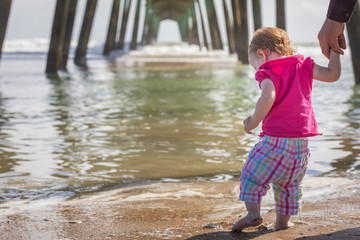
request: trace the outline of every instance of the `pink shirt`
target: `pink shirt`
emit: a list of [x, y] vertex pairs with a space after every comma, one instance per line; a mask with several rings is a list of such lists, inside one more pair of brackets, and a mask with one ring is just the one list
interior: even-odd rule
[[311, 96], [313, 77], [313, 71], [314, 61], [310, 58], [305, 59], [301, 54], [289, 57], [268, 61], [264, 63], [255, 74], [255, 79], [260, 83], [265, 79], [272, 79], [276, 90], [276, 97], [273, 106], [262, 122], [262, 132], [260, 136], [266, 135], [269, 136], [287, 138], [298, 138], [319, 135], [316, 121], [312, 105], [312, 100]]

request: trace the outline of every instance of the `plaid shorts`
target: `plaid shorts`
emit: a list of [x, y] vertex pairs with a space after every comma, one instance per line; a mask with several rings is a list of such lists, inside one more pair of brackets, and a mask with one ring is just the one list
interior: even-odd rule
[[300, 208], [302, 192], [302, 180], [306, 172], [308, 161], [310, 154], [308, 147], [308, 139], [294, 138], [283, 138], [264, 136], [255, 146], [250, 153], [241, 173], [240, 196], [240, 200], [253, 203], [261, 203], [262, 197], [265, 196], [270, 187], [269, 183], [273, 183], [273, 188], [276, 205], [276, 213], [283, 215], [296, 215]]

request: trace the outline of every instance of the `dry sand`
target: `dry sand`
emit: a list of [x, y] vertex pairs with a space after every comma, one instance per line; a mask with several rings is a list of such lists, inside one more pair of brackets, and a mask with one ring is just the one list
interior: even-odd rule
[[36, 207], [30, 205], [25, 209], [13, 206], [10, 214], [2, 214], [0, 218], [0, 239], [10, 240], [15, 239], [158, 239], [188, 239], [192, 240], [219, 239], [270, 239], [360, 239], [360, 186], [358, 181], [354, 180], [335, 178], [314, 178], [305, 180], [304, 189], [303, 208], [300, 216], [292, 217], [296, 227], [280, 231], [274, 231], [272, 224], [275, 218], [271, 193], [265, 198], [262, 209], [264, 221], [260, 227], [252, 228], [240, 233], [234, 234], [229, 231], [240, 215], [246, 214], [243, 204], [237, 200], [238, 190], [238, 181], [220, 182], [201, 182], [159, 183], [112, 190], [81, 197], [76, 199], [55, 204], [37, 204]]

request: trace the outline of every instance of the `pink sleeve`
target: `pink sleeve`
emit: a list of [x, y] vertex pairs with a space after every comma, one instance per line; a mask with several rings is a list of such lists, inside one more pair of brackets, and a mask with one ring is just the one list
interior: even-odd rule
[[308, 72], [312, 79], [313, 77], [313, 68], [315, 64], [314, 60], [309, 57], [305, 59], [303, 63], [303, 65]]
[[268, 73], [267, 74], [267, 70], [263, 69], [261, 69], [257, 71], [255, 75], [255, 79], [257, 80], [259, 84], [259, 88], [261, 89], [261, 82], [265, 79], [270, 79], [270, 77]]

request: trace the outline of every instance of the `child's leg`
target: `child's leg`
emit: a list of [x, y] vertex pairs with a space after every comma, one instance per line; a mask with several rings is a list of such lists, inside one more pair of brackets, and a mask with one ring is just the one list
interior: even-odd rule
[[[286, 182], [274, 183], [273, 186], [274, 195], [276, 203], [276, 214], [277, 212], [275, 229], [278, 230], [285, 229], [294, 226], [294, 224], [290, 222], [291, 215], [297, 215], [299, 211], [301, 206], [302, 188], [302, 181], [304, 176], [306, 172], [308, 161], [307, 157], [302, 160], [300, 169], [295, 174], [291, 174], [297, 177], [295, 179], [289, 178]], [[291, 172], [294, 173], [295, 171]]]
[[232, 228], [232, 231], [241, 231], [246, 228], [248, 227], [260, 225], [262, 223], [262, 219], [260, 215], [260, 211], [261, 205], [257, 203], [253, 203], [245, 202], [245, 205], [248, 212], [247, 216], [236, 222]]
[[276, 230], [280, 230], [288, 228], [293, 226], [295, 225], [291, 222], [290, 221], [291, 216], [289, 215], [285, 215], [277, 214], [276, 217], [276, 221], [275, 228]]

